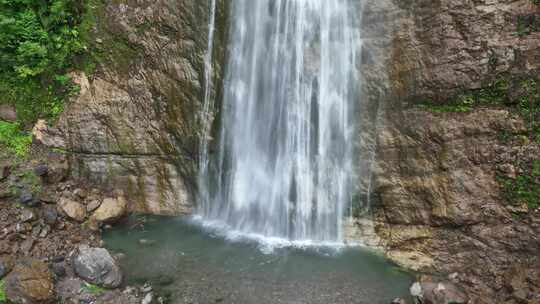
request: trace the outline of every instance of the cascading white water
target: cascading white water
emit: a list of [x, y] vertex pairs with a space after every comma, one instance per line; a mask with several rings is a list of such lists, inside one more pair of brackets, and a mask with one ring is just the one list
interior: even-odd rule
[[351, 200], [353, 111], [353, 105], [358, 101], [360, 80], [356, 59], [361, 47], [359, 27], [353, 17], [360, 14], [357, 0], [232, 0], [229, 56], [224, 86], [219, 149], [211, 164], [212, 169], [205, 168], [202, 179], [207, 185], [201, 189], [211, 189], [211, 195], [202, 195], [198, 212], [203, 219], [226, 224], [230, 229], [259, 236], [288, 239], [293, 241], [338, 242], [342, 239], [342, 220]]
[[211, 128], [214, 117], [213, 109], [214, 103], [212, 97], [212, 64], [215, 28], [216, 14], [216, 0], [210, 0], [210, 7], [208, 29], [208, 34], [207, 49], [204, 58], [204, 93], [203, 108], [200, 114], [200, 120], [202, 129], [200, 134], [199, 155], [199, 177], [198, 181], [199, 187], [199, 191], [201, 195], [201, 201], [209, 201], [209, 192], [207, 180], [209, 173], [209, 156], [208, 145], [211, 133]]

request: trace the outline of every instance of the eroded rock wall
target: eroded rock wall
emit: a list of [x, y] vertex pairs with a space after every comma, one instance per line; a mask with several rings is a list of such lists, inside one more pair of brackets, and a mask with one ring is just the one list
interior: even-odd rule
[[[137, 210], [157, 214], [177, 214], [189, 212], [193, 209], [200, 124], [199, 117], [204, 95], [204, 56], [207, 47], [208, 19], [210, 14], [209, 1], [173, 0], [145, 1], [107, 1], [101, 6], [95, 8], [95, 25], [91, 30], [92, 37], [95, 41], [92, 52], [97, 64], [96, 70], [90, 76], [78, 71], [73, 78], [81, 89], [79, 97], [68, 105], [58, 124], [67, 139], [67, 148], [74, 177], [115, 188], [123, 189]], [[216, 34], [214, 57], [214, 83], [219, 83], [224, 54], [225, 24], [226, 14], [225, 1], [218, 1], [217, 23], [220, 28]]]
[[[540, 219], [539, 210], [509, 203], [499, 177], [515, 178], [521, 169], [513, 166], [518, 162], [528, 162], [540, 159], [540, 147], [527, 137], [527, 125], [514, 106], [504, 102], [435, 111], [420, 104], [439, 105], [457, 103], [460, 95], [471, 90], [482, 89], [501, 77], [511, 82], [517, 78], [538, 77], [540, 69], [540, 34], [533, 26], [540, 14], [540, 7], [530, 0], [508, 1], [475, 1], [459, 0], [433, 1], [411, 0], [382, 3], [372, 6], [379, 15], [380, 24], [375, 26], [391, 34], [391, 41], [383, 40], [370, 51], [377, 59], [385, 63], [388, 78], [386, 84], [378, 87], [386, 93], [380, 99], [376, 132], [377, 151], [374, 169], [373, 208], [376, 230], [389, 257], [401, 264], [419, 271], [451, 276], [471, 294], [473, 303], [526, 303], [538, 296], [540, 284]], [[520, 135], [518, 140], [503, 140], [504, 134]], [[369, 68], [368, 73], [377, 73], [377, 69]]]

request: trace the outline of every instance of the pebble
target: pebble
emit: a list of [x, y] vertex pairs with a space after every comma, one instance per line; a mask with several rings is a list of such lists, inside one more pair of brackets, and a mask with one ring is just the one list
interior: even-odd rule
[[151, 304], [153, 300], [153, 293], [151, 292], [147, 294], [146, 295], [141, 302], [141, 304]]
[[29, 204], [32, 202], [33, 198], [33, 196], [31, 192], [26, 189], [22, 188], [24, 189], [21, 189], [19, 195], [19, 199], [20, 203], [25, 204]]
[[34, 168], [34, 172], [36, 176], [45, 176], [48, 172], [48, 168], [47, 166], [42, 164], [43, 165], [38, 165], [38, 166]]
[[141, 239], [140, 238], [139, 243], [140, 245], [147, 246], [151, 246], [157, 243], [155, 240]]
[[30, 238], [26, 239], [21, 245], [20, 250], [25, 254], [29, 254], [33, 248], [33, 247], [35, 243], [34, 239]]
[[40, 239], [41, 238], [44, 238], [50, 233], [51, 229], [49, 225], [45, 225], [39, 234]]
[[46, 223], [50, 225], [54, 225], [56, 222], [58, 218], [58, 213], [56, 209], [52, 207], [47, 206], [47, 207], [42, 209], [42, 215], [45, 222]]
[[152, 291], [152, 288], [150, 284], [146, 283], [145, 283], [143, 287], [142, 286], [141, 291], [144, 293], [148, 293]]
[[34, 221], [37, 217], [34, 211], [30, 209], [24, 209], [21, 211], [20, 220], [23, 222], [29, 222]]
[[28, 223], [17, 223], [15, 227], [15, 231], [18, 233], [25, 233], [31, 230], [32, 230], [32, 226]]

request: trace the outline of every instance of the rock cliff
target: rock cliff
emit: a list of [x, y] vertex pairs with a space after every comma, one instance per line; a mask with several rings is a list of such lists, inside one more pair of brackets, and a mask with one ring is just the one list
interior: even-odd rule
[[[540, 284], [540, 237], [540, 214], [536, 202], [540, 201], [536, 190], [538, 177], [530, 168], [540, 157], [540, 146], [535, 142], [537, 126], [534, 107], [538, 107], [539, 94], [529, 95], [522, 90], [529, 81], [538, 91], [540, 64], [540, 34], [537, 27], [540, 16], [540, 7], [532, 1], [478, 1], [450, 0], [446, 1], [402, 1], [373, 3], [371, 9], [376, 13], [366, 18], [380, 23], [374, 27], [391, 39], [366, 48], [387, 67], [385, 98], [380, 99], [376, 133], [376, 158], [373, 172], [375, 229], [389, 257], [401, 264], [417, 270], [447, 276], [460, 283], [472, 296], [472, 303], [527, 303], [538, 296]], [[373, 64], [367, 64], [369, 76], [383, 78]]]
[[[75, 73], [72, 77], [80, 87], [79, 97], [68, 105], [59, 122], [59, 127], [66, 138], [66, 148], [70, 155], [70, 163], [74, 177], [124, 190], [137, 210], [158, 214], [177, 214], [191, 212], [195, 190], [198, 139], [200, 127], [199, 114], [204, 94], [204, 55], [206, 51], [209, 13], [209, 1], [170, 0], [156, 1], [106, 1], [104, 5], [99, 2], [94, 6], [96, 23], [90, 34], [95, 41], [92, 52], [97, 62], [97, 69], [90, 75]], [[218, 2], [217, 22], [221, 30], [216, 35], [213, 78], [221, 78], [221, 64], [224, 60], [225, 2]]]

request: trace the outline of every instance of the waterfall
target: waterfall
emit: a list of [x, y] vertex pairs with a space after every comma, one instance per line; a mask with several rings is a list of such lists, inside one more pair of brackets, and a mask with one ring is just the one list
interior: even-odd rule
[[203, 108], [200, 114], [201, 131], [199, 149], [199, 174], [198, 178], [199, 192], [201, 196], [201, 201], [209, 201], [209, 192], [207, 180], [209, 167], [209, 156], [208, 145], [211, 135], [211, 130], [213, 119], [214, 119], [213, 114], [214, 103], [212, 97], [212, 64], [215, 28], [216, 12], [216, 0], [211, 0], [210, 5], [207, 48], [204, 58], [204, 91]]
[[342, 240], [342, 221], [351, 203], [353, 159], [354, 105], [359, 102], [360, 79], [357, 60], [361, 46], [359, 27], [354, 17], [360, 14], [359, 0], [231, 0], [230, 36], [222, 105], [219, 147], [208, 168], [202, 173], [208, 194], [201, 195], [198, 213], [206, 221], [220, 223], [232, 230], [264, 237], [285, 239], [293, 241], [338, 242]]

